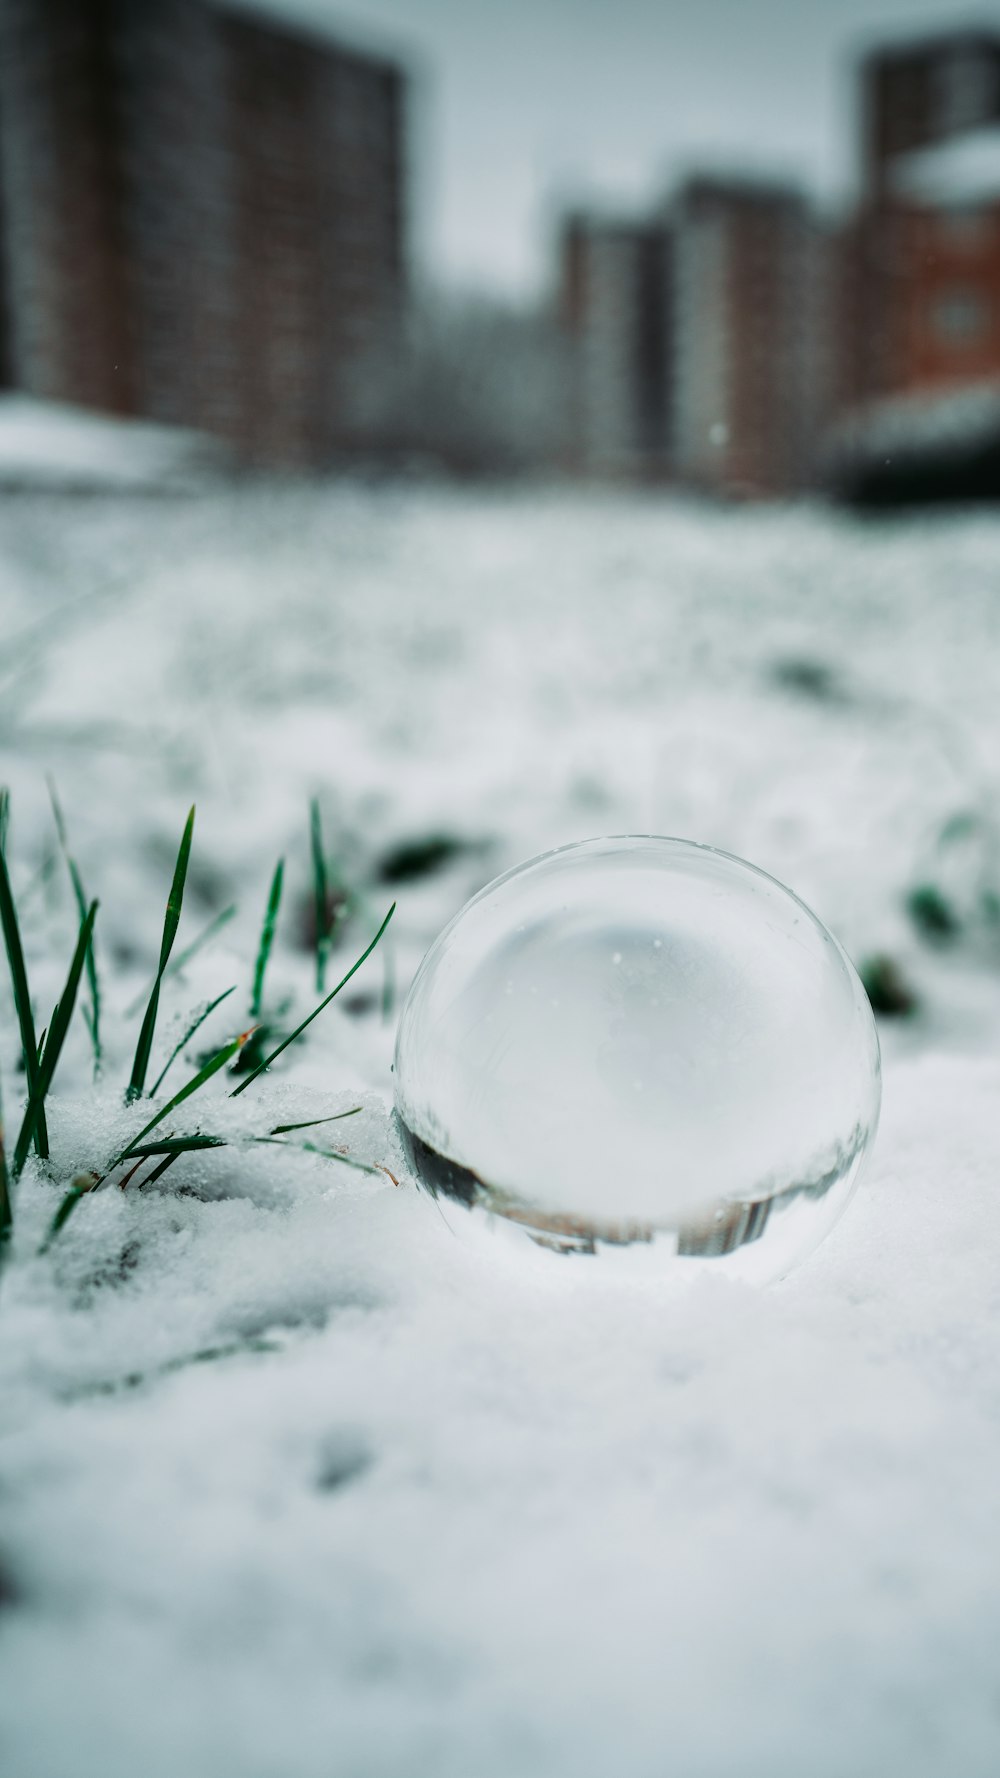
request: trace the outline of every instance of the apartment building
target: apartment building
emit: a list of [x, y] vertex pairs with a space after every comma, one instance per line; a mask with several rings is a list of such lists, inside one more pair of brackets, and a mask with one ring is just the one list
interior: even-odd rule
[[370, 368], [391, 349], [405, 304], [405, 79], [398, 65], [209, 0], [5, 0], [0, 19], [0, 300], [8, 383], [41, 397], [203, 429], [253, 460], [289, 466], [316, 465], [364, 442], [363, 385]]
[[878, 47], [862, 60], [859, 71], [862, 180], [865, 199], [874, 201], [888, 192], [898, 158], [1000, 121], [1000, 34], [982, 28], [965, 28]]
[[789, 187], [747, 181], [700, 178], [689, 181], [676, 196], [673, 208], [675, 259], [673, 310], [673, 465], [678, 479], [688, 485], [755, 495], [775, 495], [811, 485], [817, 434], [829, 406], [827, 350], [827, 244], [802, 195]]
[[658, 220], [634, 222], [578, 212], [567, 219], [563, 227], [560, 262], [560, 314], [574, 354], [570, 434], [574, 466], [585, 472], [646, 478], [660, 478], [669, 469], [671, 444], [671, 404], [672, 236], [667, 224]]
[[961, 31], [877, 51], [860, 69], [863, 185], [859, 204], [840, 235], [839, 407], [858, 412], [885, 398], [938, 394], [1000, 378], [1000, 35], [982, 31]]

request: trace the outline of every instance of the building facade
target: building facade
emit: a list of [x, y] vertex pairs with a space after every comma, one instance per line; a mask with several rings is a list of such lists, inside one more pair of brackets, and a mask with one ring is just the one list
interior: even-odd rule
[[1000, 120], [1000, 39], [995, 32], [970, 27], [878, 49], [863, 60], [860, 71], [862, 179], [865, 198], [872, 202], [887, 194], [899, 158]]
[[672, 383], [674, 392], [673, 462], [678, 478], [688, 485], [755, 495], [776, 495], [811, 485], [815, 467], [814, 445], [829, 404], [827, 355], [827, 242], [800, 194], [786, 187], [704, 178], [690, 181], [677, 195], [673, 211], [675, 250]]
[[841, 222], [824, 221], [798, 189], [732, 177], [692, 177], [647, 221], [570, 216], [561, 236], [560, 309], [574, 365], [576, 464], [591, 471], [671, 480], [682, 486], [754, 496], [782, 495], [820, 484], [828, 471], [828, 450], [883, 402], [1000, 385], [1000, 31], [964, 29], [877, 50], [859, 65], [858, 136], [861, 178], [858, 196]]
[[668, 472], [671, 452], [671, 408], [672, 236], [667, 224], [657, 221], [631, 223], [577, 212], [566, 220], [562, 235], [560, 269], [560, 313], [573, 353], [571, 448], [574, 466], [584, 472], [655, 479]]
[[314, 465], [364, 443], [363, 394], [367, 371], [391, 350], [405, 304], [404, 77], [397, 66], [205, 0], [4, 0], [0, 49], [0, 258], [8, 381], [42, 397], [206, 430], [251, 459], [290, 466]]
[[999, 125], [904, 158], [898, 169], [894, 189], [894, 269], [897, 282], [893, 312], [894, 380], [901, 394], [966, 387], [1000, 379], [1000, 129]]
[[859, 205], [841, 233], [837, 404], [845, 413], [859, 413], [888, 398], [939, 394], [1000, 378], [1000, 35], [983, 31], [964, 31], [876, 52], [861, 67], [863, 185]]

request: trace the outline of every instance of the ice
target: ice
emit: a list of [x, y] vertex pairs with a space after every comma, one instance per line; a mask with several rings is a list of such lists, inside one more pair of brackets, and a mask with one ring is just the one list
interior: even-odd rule
[[474, 897], [434, 943], [418, 973], [401, 1018], [395, 1060], [396, 1106], [417, 1174], [433, 1193], [456, 1203], [455, 1225], [501, 1216], [546, 1248], [613, 1258], [628, 1271], [723, 1271], [761, 1282], [782, 1275], [812, 1250], [837, 1219], [853, 1192], [877, 1125], [880, 1096], [879, 1045], [864, 989], [842, 948], [795, 895], [752, 865], [713, 849], [678, 839], [637, 836], [587, 841], [553, 851], [502, 876]]

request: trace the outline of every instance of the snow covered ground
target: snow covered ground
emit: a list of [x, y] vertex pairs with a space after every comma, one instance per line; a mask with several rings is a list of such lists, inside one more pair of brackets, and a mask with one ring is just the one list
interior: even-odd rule
[[152, 493], [171, 488], [192, 490], [209, 467], [219, 467], [226, 461], [224, 452], [200, 435], [140, 421], [125, 421], [77, 408], [8, 393], [0, 395], [0, 486], [5, 490], [106, 491], [111, 488]]
[[[173, 854], [189, 802], [199, 811], [182, 942], [231, 901], [240, 911], [169, 989], [157, 1053], [164, 1056], [186, 1010], [235, 982], [240, 1015], [271, 869], [283, 852], [289, 883], [271, 991], [309, 1008], [307, 798], [318, 794], [342, 873], [367, 902], [336, 956], [347, 964], [395, 893], [392, 966], [401, 989], [439, 926], [483, 880], [533, 852], [600, 832], [681, 833], [743, 854], [790, 883], [860, 959], [890, 957], [918, 1010], [884, 1025], [885, 1115], [873, 1166], [843, 1222], [805, 1268], [766, 1292], [709, 1278], [678, 1294], [545, 1258], [522, 1268], [469, 1251], [405, 1177], [388, 1118], [393, 1021], [381, 1015], [385, 964], [375, 957], [289, 1065], [236, 1102], [256, 1129], [364, 1103], [348, 1129], [354, 1154], [388, 1164], [401, 1184], [264, 1148], [204, 1156], [166, 1176], [186, 1191], [95, 1193], [44, 1259], [35, 1253], [59, 1189], [30, 1164], [19, 1187], [15, 1252], [0, 1289], [0, 1760], [6, 1778], [601, 1778], [987, 1777], [1000, 1768], [1000, 936], [999, 520], [972, 516], [867, 529], [819, 511], [722, 511], [633, 496], [260, 485], [185, 496], [19, 494], [0, 508], [0, 776], [14, 791], [10, 852], [39, 1006], [51, 1005], [73, 943], [73, 910], [52, 854], [45, 772], [54, 773], [88, 891], [97, 895], [108, 1059], [95, 1093], [80, 1022], [49, 1121], [60, 1177], [108, 1157], [137, 1027], [125, 1012], [151, 976]], [[400, 845], [438, 835], [456, 842], [437, 870], [392, 885]], [[5, 971], [0, 982], [0, 1065], [11, 1110], [17, 1045]], [[905, 910], [914, 888], [927, 925], [953, 925], [934, 945]]]

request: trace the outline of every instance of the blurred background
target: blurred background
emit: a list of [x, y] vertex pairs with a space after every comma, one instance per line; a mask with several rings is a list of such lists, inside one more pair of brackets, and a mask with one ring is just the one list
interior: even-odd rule
[[218, 440], [238, 463], [309, 472], [354, 462], [616, 479], [762, 499], [816, 489], [881, 502], [994, 492], [1000, 429], [1000, 21], [897, 0], [782, 0], [511, 4], [381, 0], [243, 0], [5, 0], [0, 78], [0, 375], [7, 388], [46, 400], [185, 428]]

